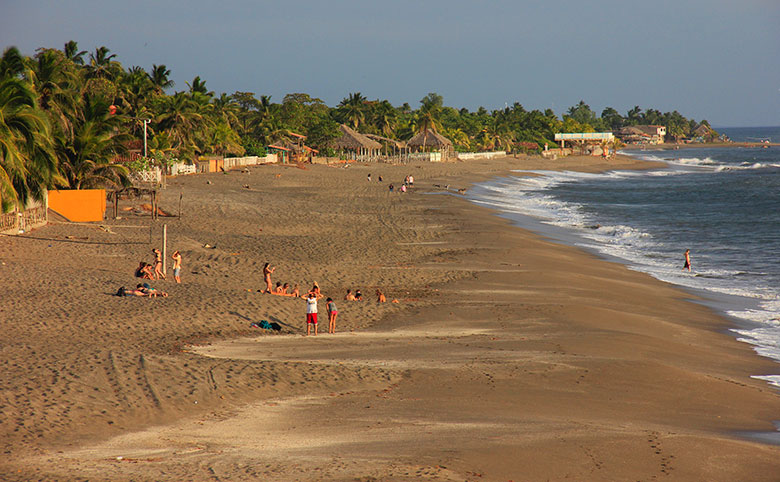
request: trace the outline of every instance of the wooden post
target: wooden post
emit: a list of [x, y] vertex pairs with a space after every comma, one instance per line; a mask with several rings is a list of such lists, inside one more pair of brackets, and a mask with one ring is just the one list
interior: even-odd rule
[[167, 275], [167, 224], [163, 224], [163, 245], [162, 249], [163, 269], [163, 274]]
[[181, 218], [182, 214], [182, 203], [183, 193], [180, 193], [179, 206], [178, 218]]

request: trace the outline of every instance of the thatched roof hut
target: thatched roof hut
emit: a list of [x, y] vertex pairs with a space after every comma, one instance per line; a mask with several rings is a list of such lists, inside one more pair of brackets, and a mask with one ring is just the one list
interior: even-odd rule
[[443, 160], [453, 157], [453, 143], [449, 139], [438, 133], [434, 130], [426, 129], [415, 136], [406, 143], [408, 147], [419, 152], [425, 151], [428, 149], [439, 151]]
[[342, 158], [353, 159], [363, 161], [375, 160], [379, 157], [382, 146], [381, 144], [355, 131], [343, 123], [340, 127], [343, 135], [331, 142], [333, 147], [342, 151]]
[[447, 138], [438, 133], [433, 130], [426, 129], [415, 136], [407, 142], [408, 147], [419, 148], [428, 147], [440, 149], [453, 146], [452, 142]]
[[373, 134], [364, 134], [367, 138], [380, 142], [386, 142], [392, 145], [396, 148], [401, 149], [407, 147], [405, 142]]
[[377, 150], [382, 148], [381, 144], [355, 131], [343, 123], [340, 127], [343, 135], [332, 142], [334, 148], [348, 150]]

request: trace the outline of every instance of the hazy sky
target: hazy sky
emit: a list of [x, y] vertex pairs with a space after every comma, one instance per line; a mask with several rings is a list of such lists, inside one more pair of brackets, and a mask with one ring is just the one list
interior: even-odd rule
[[137, 64], [150, 71], [153, 64], [164, 64], [171, 70], [176, 90], [187, 90], [187, 84], [198, 74], [215, 93], [242, 91], [268, 95], [277, 103], [289, 92], [305, 92], [334, 106], [351, 92], [415, 107], [428, 92], [438, 92], [447, 106], [494, 109], [518, 101], [528, 109], [552, 108], [559, 115], [582, 99], [598, 113], [609, 105], [624, 114], [633, 106], [678, 112], [698, 120], [707, 119], [716, 126], [780, 125], [780, 1], [776, 0], [471, 0], [345, 0], [225, 1], [180, 0], [0, 0], [0, 47], [16, 46], [30, 56], [39, 46], [60, 48], [72, 38], [87, 52], [105, 44], [126, 68]]

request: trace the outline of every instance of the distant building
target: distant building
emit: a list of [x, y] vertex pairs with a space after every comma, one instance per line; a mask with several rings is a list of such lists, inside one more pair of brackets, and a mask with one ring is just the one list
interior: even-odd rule
[[711, 142], [717, 139], [718, 137], [717, 133], [705, 124], [701, 124], [693, 130], [691, 137], [691, 142]]
[[635, 126], [630, 126], [620, 129], [616, 132], [616, 136], [625, 144], [661, 144], [665, 142], [666, 130], [666, 126], [654, 125], [637, 125]]

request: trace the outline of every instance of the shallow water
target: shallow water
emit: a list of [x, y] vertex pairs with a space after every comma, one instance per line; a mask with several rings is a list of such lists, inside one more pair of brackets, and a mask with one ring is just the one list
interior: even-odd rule
[[[736, 320], [734, 331], [739, 340], [752, 344], [757, 352], [780, 362], [780, 255], [780, 154], [780, 146], [765, 149], [759, 147], [693, 148], [669, 151], [655, 150], [635, 151], [628, 154], [642, 159], [666, 162], [669, 168], [647, 172], [619, 171], [597, 174], [537, 171], [541, 177], [510, 177], [476, 186], [469, 194], [473, 202], [495, 208], [507, 215], [525, 217], [523, 225], [564, 242], [582, 247], [624, 263], [632, 269], [648, 273], [661, 280], [704, 293], [714, 305]], [[780, 141], [780, 128], [722, 130], [733, 139], [743, 141], [769, 138], [774, 142]], [[685, 249], [691, 249], [692, 272], [682, 269]], [[768, 382], [780, 387], [780, 377], [775, 374], [755, 374]]]

